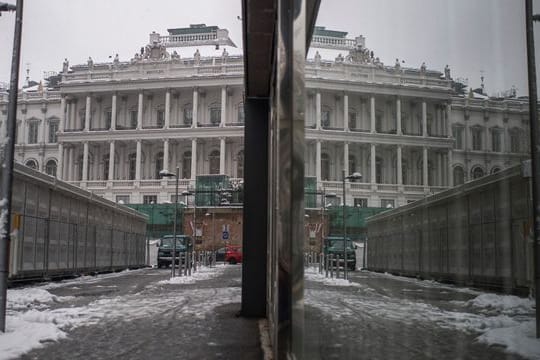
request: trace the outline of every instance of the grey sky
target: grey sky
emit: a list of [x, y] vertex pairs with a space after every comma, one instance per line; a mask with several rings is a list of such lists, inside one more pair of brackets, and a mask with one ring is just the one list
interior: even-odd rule
[[[361, 34], [367, 37], [366, 43], [385, 64], [393, 65], [396, 57], [405, 61], [405, 66], [418, 67], [424, 60], [430, 69], [442, 70], [446, 64], [450, 65], [453, 77], [468, 78], [470, 86], [477, 87], [480, 83], [480, 75], [483, 70], [487, 93], [508, 89], [514, 84], [522, 95], [527, 91], [526, 78], [525, 36], [523, 23], [524, 9], [522, 0], [410, 0], [406, 1], [386, 0], [322, 0], [317, 24], [332, 29], [347, 31], [351, 37]], [[153, 30], [165, 34], [167, 28], [187, 26], [194, 23], [204, 23], [229, 29], [232, 40], [242, 47], [241, 23], [237, 18], [241, 13], [241, 0], [186, 0], [182, 1], [162, 0], [145, 1], [133, 0], [95, 0], [91, 2], [82, 0], [26, 0], [21, 67], [23, 72], [29, 62], [32, 79], [40, 79], [44, 71], [61, 69], [63, 59], [67, 57], [71, 64], [85, 63], [89, 55], [97, 62], [107, 61], [109, 56], [119, 53], [121, 60], [127, 60], [148, 41], [148, 34]], [[11, 54], [14, 14], [8, 13], [0, 17], [0, 44], [5, 51], [0, 52], [0, 81], [8, 83]], [[192, 50], [181, 51], [182, 56], [192, 56]], [[205, 54], [220, 53], [212, 49], [206, 49]], [[239, 53], [240, 49], [228, 49], [229, 53]], [[327, 52], [322, 56], [336, 56]], [[537, 40], [540, 35], [537, 28]]]

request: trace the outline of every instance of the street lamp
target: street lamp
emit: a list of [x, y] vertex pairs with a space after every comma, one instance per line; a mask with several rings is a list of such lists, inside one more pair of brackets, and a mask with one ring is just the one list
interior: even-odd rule
[[207, 212], [205, 215], [206, 216], [212, 216], [212, 226], [213, 230], [212, 241], [212, 250], [214, 249], [216, 241], [215, 240], [215, 208], [213, 212], [212, 210], [212, 214], [211, 214]]
[[[195, 196], [194, 196], [194, 200], [193, 203], [194, 207], [193, 224], [193, 238], [194, 244], [197, 244], [196, 237], [196, 200]], [[185, 198], [186, 206], [188, 206], [188, 196], [195, 195], [195, 193], [188, 190], [184, 190], [183, 192], [182, 190], [182, 194]]]
[[348, 180], [354, 181], [362, 178], [362, 175], [360, 173], [356, 172], [348, 176], [345, 176], [346, 172], [344, 168], [342, 171], [343, 201], [343, 244], [344, 266], [344, 279], [348, 279], [347, 262], [347, 258], [346, 235], [346, 192], [345, 181]]
[[330, 193], [326, 194], [324, 187], [322, 192], [323, 196], [321, 206], [321, 252], [323, 251], [324, 241], [324, 211], [333, 204], [330, 203], [328, 205], [325, 200], [331, 198], [335, 198], [338, 196], [334, 193]]
[[[176, 173], [172, 173], [165, 169], [164, 169], [159, 172], [159, 176], [163, 178], [166, 177], [176, 177], [175, 196], [175, 209], [174, 213], [173, 234], [173, 245], [172, 262], [172, 266], [171, 276], [175, 278], [176, 256], [176, 251], [177, 229], [178, 207], [178, 194], [179, 178], [178, 180], [179, 167], [176, 168]], [[178, 275], [181, 276], [181, 267]], [[181, 260], [180, 263], [181, 266]]]

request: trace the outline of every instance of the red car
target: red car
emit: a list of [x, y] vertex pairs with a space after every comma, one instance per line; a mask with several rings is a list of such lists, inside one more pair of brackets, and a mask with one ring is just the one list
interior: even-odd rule
[[222, 261], [227, 262], [230, 264], [234, 264], [241, 263], [243, 258], [242, 252], [241, 250], [241, 246], [237, 245], [229, 245], [225, 247], [218, 249], [216, 255], [216, 261]]

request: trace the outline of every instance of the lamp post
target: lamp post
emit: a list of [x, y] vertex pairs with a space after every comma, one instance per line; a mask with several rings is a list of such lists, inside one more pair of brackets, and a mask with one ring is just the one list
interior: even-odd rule
[[[179, 167], [176, 168], [176, 173], [172, 173], [165, 169], [161, 170], [159, 173], [160, 177], [176, 177], [175, 196], [175, 209], [174, 213], [173, 232], [173, 243], [172, 262], [172, 266], [171, 277], [175, 277], [176, 257], [176, 252], [177, 230], [178, 206], [178, 194], [179, 178], [178, 180]], [[180, 267], [179, 275], [180, 277], [182, 272]], [[180, 264], [181, 266], [181, 261]]]
[[206, 216], [212, 216], [212, 224], [213, 232], [212, 239], [213, 243], [212, 248], [213, 250], [215, 246], [215, 208], [213, 212], [212, 210], [212, 214], [211, 214], [207, 212], [205, 215]]
[[362, 175], [360, 173], [356, 172], [348, 176], [344, 176], [346, 175], [345, 169], [342, 170], [343, 204], [343, 244], [344, 266], [344, 279], [348, 279], [347, 258], [346, 235], [346, 192], [345, 181], [350, 180], [354, 181], [362, 178]]
[[324, 187], [322, 193], [323, 194], [321, 208], [321, 248], [325, 247], [324, 246], [324, 212], [331, 204], [326, 204], [326, 199], [331, 198], [335, 198], [338, 196], [334, 193], [326, 193]]

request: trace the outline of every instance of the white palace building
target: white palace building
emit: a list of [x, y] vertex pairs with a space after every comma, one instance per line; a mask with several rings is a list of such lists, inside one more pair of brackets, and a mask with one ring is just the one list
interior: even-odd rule
[[[165, 202], [174, 198], [175, 179], [159, 179], [158, 170], [179, 168], [181, 190], [193, 188], [197, 174], [224, 174], [233, 179], [242, 179], [244, 158], [243, 56], [229, 56], [225, 49], [220, 57], [201, 57], [198, 50], [187, 58], [170, 49], [186, 45], [233, 45], [226, 30], [194, 24], [190, 28], [170, 29], [167, 37], [152, 32], [149, 44], [128, 61], [122, 61], [117, 57], [110, 63], [94, 63], [90, 57], [87, 64], [69, 66], [66, 59], [58, 84], [24, 89], [18, 97], [16, 160], [112, 200], [133, 203]], [[342, 50], [347, 56], [339, 56], [331, 61], [323, 60], [318, 52], [306, 63], [306, 176], [317, 177], [317, 189], [339, 193], [343, 168], [347, 173], [360, 172], [363, 180], [349, 185], [348, 205], [377, 207], [399, 206], [453, 186], [519, 163], [528, 157], [529, 129], [528, 101], [514, 96], [493, 98], [476, 93], [460, 95], [455, 92], [448, 67], [441, 72], [427, 69], [424, 64], [418, 68], [385, 65], [367, 48], [363, 37], [348, 39], [344, 33], [317, 27], [311, 47]], [[3, 137], [7, 116], [8, 93], [0, 89], [0, 120]]]

